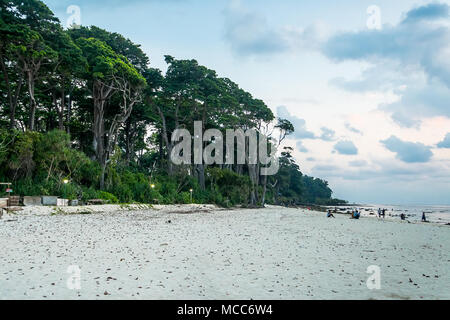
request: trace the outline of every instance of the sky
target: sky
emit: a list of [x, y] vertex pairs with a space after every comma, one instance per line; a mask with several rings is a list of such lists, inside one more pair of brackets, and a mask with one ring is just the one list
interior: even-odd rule
[[94, 25], [120, 33], [141, 45], [152, 61], [150, 66], [165, 70], [164, 55], [169, 54], [178, 59], [197, 59], [199, 63], [217, 71], [219, 76], [230, 78], [255, 97], [264, 100], [277, 116], [288, 119], [295, 125], [296, 131], [285, 144], [295, 148], [294, 155], [303, 173], [328, 180], [335, 197], [366, 204], [450, 204], [450, 1], [389, 0], [344, 0], [334, 3], [323, 0], [130, 0], [126, 1], [44, 0], [65, 25], [74, 12], [67, 9], [72, 5], [79, 6], [81, 25]]

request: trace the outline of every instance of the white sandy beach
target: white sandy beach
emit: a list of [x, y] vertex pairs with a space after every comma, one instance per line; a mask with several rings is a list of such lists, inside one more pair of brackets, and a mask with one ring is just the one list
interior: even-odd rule
[[[41, 207], [29, 208], [14, 215], [4, 215], [0, 222], [0, 299], [450, 299], [450, 227], [430, 224], [412, 224], [368, 218], [354, 221], [343, 215], [328, 220], [323, 213], [275, 207], [257, 210], [217, 210], [211, 206], [176, 206], [148, 208], [138, 207], [99, 206], [87, 208], [63, 208], [85, 214], [48, 215], [55, 210]], [[365, 284], [369, 276], [366, 272], [371, 264], [381, 267], [381, 290], [369, 290]], [[66, 268], [75, 264], [81, 268], [81, 290], [69, 290], [66, 284], [70, 274]]]

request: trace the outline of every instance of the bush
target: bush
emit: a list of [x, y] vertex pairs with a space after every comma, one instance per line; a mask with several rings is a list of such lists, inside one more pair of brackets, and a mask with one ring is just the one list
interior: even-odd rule
[[82, 195], [81, 200], [82, 198], [82, 201], [86, 202], [89, 200], [94, 199], [98, 199], [99, 197], [99, 192], [93, 188], [91, 187], [89, 188], [83, 188]]
[[[148, 173], [149, 168], [153, 171], [156, 154], [146, 157], [144, 166], [137, 163], [126, 164], [119, 147], [117, 148], [111, 158], [106, 171], [105, 191], [98, 191], [101, 169], [98, 163], [88, 158], [86, 154], [71, 147], [70, 135], [62, 131], [54, 130], [46, 133], [26, 132], [0, 130], [0, 179], [13, 182], [13, 189], [16, 194], [33, 196], [50, 195], [74, 199], [80, 198], [84, 201], [92, 199], [101, 199], [113, 203], [134, 203], [186, 204], [192, 202], [202, 204], [212, 203], [224, 207], [229, 207], [237, 204], [248, 205], [252, 186], [249, 176], [240, 175], [230, 170], [209, 166], [206, 172], [206, 190], [201, 190], [196, 178], [189, 172], [187, 167], [181, 167], [175, 170], [175, 176], [168, 176], [163, 169], [154, 171], [150, 180]], [[312, 203], [336, 205], [346, 202], [331, 198], [332, 193], [326, 181], [302, 175], [295, 166], [289, 167], [285, 165], [277, 176], [273, 178], [279, 181], [277, 188], [268, 188], [266, 196], [267, 203]], [[61, 182], [66, 178], [71, 181], [66, 186]], [[262, 186], [257, 186], [257, 192], [262, 195]], [[151, 182], [156, 188], [151, 188]], [[193, 190], [192, 199], [190, 189]]]
[[110, 192], [118, 196], [120, 203], [129, 203], [133, 202], [133, 194], [129, 186], [128, 186], [124, 184], [119, 184], [108, 190]]
[[98, 194], [98, 198], [106, 201], [110, 204], [117, 204], [119, 203], [119, 199], [114, 195], [110, 193], [102, 191], [101, 190]]
[[89, 160], [83, 167], [81, 167], [76, 177], [80, 184], [90, 187], [94, 188], [98, 188], [100, 180], [101, 170], [100, 166], [97, 162]]
[[174, 180], [166, 179], [168, 180], [162, 182], [162, 183], [158, 184], [159, 186], [160, 193], [163, 198], [163, 203], [166, 204], [174, 204], [176, 201], [178, 195], [177, 190], [177, 184]]
[[83, 192], [81, 187], [75, 183], [70, 183], [66, 185], [62, 183], [62, 181], [51, 180], [47, 180], [37, 175], [34, 179], [28, 178], [21, 179], [16, 181], [13, 185], [13, 189], [16, 194], [24, 196], [56, 196], [70, 200], [77, 199], [81, 196]]
[[8, 150], [9, 154], [8, 165], [9, 163], [9, 169], [15, 172], [14, 177], [23, 177], [30, 178], [33, 176], [33, 172], [36, 163], [34, 159], [35, 151], [35, 146], [38, 142], [42, 135], [36, 132], [26, 131], [28, 132], [21, 132], [16, 135], [13, 142]]
[[36, 183], [30, 178], [26, 178], [17, 181], [14, 183], [13, 188], [15, 194], [25, 196], [35, 196], [50, 195], [52, 187], [47, 185], [46, 187], [44, 183]]
[[61, 186], [60, 191], [57, 195], [58, 195], [66, 199], [72, 200], [79, 199], [82, 194], [82, 188], [78, 185], [74, 183], [68, 183], [70, 184], [63, 185]]
[[191, 196], [190, 192], [180, 192], [176, 197], [176, 203], [179, 204], [187, 204], [191, 203]]
[[110, 204], [116, 204], [120, 203], [119, 199], [113, 194], [112, 194], [108, 192], [95, 190], [94, 188], [83, 188], [82, 195], [81, 200], [82, 198], [82, 201], [86, 202], [93, 199], [99, 199], [107, 201]]
[[247, 204], [250, 195], [251, 183], [249, 177], [238, 174], [230, 170], [217, 168], [208, 169], [209, 182], [216, 187], [212, 190], [212, 194], [209, 199], [210, 202], [226, 207], [229, 207], [236, 204]]
[[0, 167], [4, 166], [6, 162], [8, 154], [8, 148], [11, 142], [12, 138], [12, 136], [6, 130], [2, 129], [0, 129]]

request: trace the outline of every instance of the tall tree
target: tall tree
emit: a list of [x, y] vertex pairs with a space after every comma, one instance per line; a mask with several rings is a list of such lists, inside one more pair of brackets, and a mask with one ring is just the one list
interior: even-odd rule
[[[125, 122], [131, 114], [133, 107], [141, 98], [141, 94], [146, 82], [142, 75], [131, 65], [125, 57], [116, 53], [105, 43], [97, 39], [91, 38], [79, 38], [77, 42], [89, 64], [89, 76], [92, 89], [93, 105], [94, 112], [93, 129], [94, 138], [93, 145], [96, 155], [96, 159], [100, 163], [102, 170], [100, 188], [104, 189], [106, 167], [110, 156], [117, 142], [117, 132], [121, 124]], [[105, 116], [106, 108], [117, 110], [112, 112], [112, 119], [109, 119], [109, 129], [105, 125], [106, 121]], [[120, 101], [118, 105], [110, 105], [111, 99], [117, 93]]]
[[42, 75], [42, 71], [46, 64], [54, 64], [58, 54], [49, 47], [48, 42], [52, 40], [54, 32], [60, 28], [59, 21], [52, 12], [42, 1], [34, 0], [12, 0], [10, 1], [2, 1], [0, 5], [0, 32], [1, 36], [0, 47], [0, 61], [3, 75], [5, 80], [10, 111], [10, 127], [15, 127], [15, 115], [20, 93], [24, 82], [26, 83], [29, 97], [28, 129], [34, 130], [36, 109], [37, 105], [35, 94], [36, 83]]
[[74, 86], [83, 81], [81, 78], [87, 69], [87, 62], [80, 48], [76, 45], [68, 34], [68, 33], [62, 30], [58, 30], [55, 34], [51, 46], [58, 54], [57, 66], [53, 70], [50, 82], [53, 82], [53, 91], [52, 89], [53, 100], [58, 117], [58, 126], [59, 130], [64, 130], [64, 115], [67, 114], [67, 120], [70, 120], [70, 108], [67, 107], [66, 99], [67, 95], [72, 93]]
[[4, 82], [2, 84], [6, 93], [6, 100], [9, 107], [9, 125], [11, 130], [15, 127], [16, 117], [16, 110], [18, 105], [24, 82], [24, 73], [19, 68], [19, 62], [13, 58], [15, 58], [12, 46], [22, 35], [19, 28], [15, 25], [6, 24], [1, 18], [0, 21], [0, 64]]
[[35, 92], [36, 83], [42, 75], [40, 72], [44, 69], [46, 65], [52, 65], [56, 64], [58, 54], [52, 48], [47, 45], [40, 34], [25, 26], [19, 29], [22, 36], [18, 41], [10, 46], [11, 55], [18, 61], [18, 68], [24, 76], [28, 91], [29, 103], [28, 129], [32, 131], [35, 129], [35, 118], [37, 106], [37, 102]]

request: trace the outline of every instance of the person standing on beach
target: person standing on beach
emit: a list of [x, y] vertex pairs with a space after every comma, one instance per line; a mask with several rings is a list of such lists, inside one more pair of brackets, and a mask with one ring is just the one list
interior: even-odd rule
[[382, 212], [381, 208], [379, 208], [378, 211], [378, 217], [381, 218]]
[[422, 217], [422, 222], [428, 222], [426, 218], [426, 215], [424, 211]]
[[386, 209], [383, 209], [382, 212], [383, 219], [385, 219], [386, 211]]

